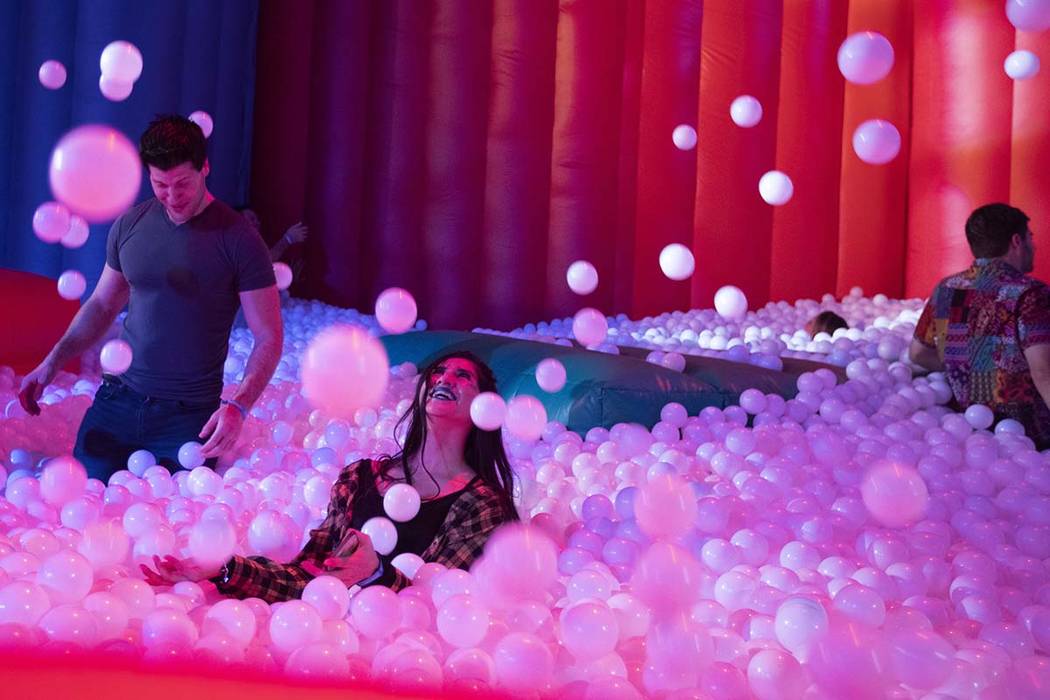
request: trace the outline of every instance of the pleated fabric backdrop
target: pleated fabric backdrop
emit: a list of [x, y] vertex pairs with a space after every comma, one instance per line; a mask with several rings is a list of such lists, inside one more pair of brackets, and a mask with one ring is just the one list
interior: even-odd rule
[[[1050, 156], [1049, 72], [1016, 84], [1002, 72], [1003, 58], [1015, 48], [1031, 48], [1050, 62], [1050, 33], [1019, 34], [1007, 22], [1001, 0], [365, 0], [270, 0], [261, 6], [251, 195], [269, 237], [301, 218], [312, 228], [296, 293], [366, 310], [385, 287], [402, 285], [415, 295], [422, 315], [438, 327], [505, 327], [572, 313], [584, 305], [637, 316], [712, 304], [712, 293], [723, 284], [738, 284], [755, 307], [771, 299], [795, 299], [862, 286], [868, 294], [926, 295], [937, 278], [969, 263], [962, 225], [971, 208], [992, 200], [1010, 201], [1030, 212], [1035, 232], [1050, 230], [1050, 193], [1039, 182]], [[867, 30], [883, 33], [894, 46], [897, 61], [888, 77], [870, 87], [845, 83], [835, 56], [846, 35]], [[886, 166], [865, 165], [851, 150], [853, 130], [872, 117], [890, 120], [902, 134], [902, 153]], [[658, 252], [671, 241], [692, 246], [697, 272], [688, 282], [671, 282], [658, 270]], [[771, 208], [758, 195], [759, 176], [774, 168], [790, 174], [796, 193], [787, 206]], [[602, 278], [597, 291], [581, 299], [566, 288], [565, 269], [577, 258], [593, 262]], [[758, 97], [765, 111], [761, 124], [746, 130], [731, 123], [728, 105], [741, 93]], [[700, 137], [696, 150], [679, 151], [670, 139], [677, 124], [694, 124]], [[1037, 273], [1050, 269], [1050, 243], [1039, 249]]]
[[[49, 154], [63, 133], [85, 123], [105, 123], [117, 127], [135, 143], [150, 120], [158, 113], [188, 114], [201, 108], [213, 116], [216, 131], [209, 143], [210, 187], [218, 197], [235, 204], [247, 199], [251, 166], [252, 117], [258, 6], [253, 0], [170, 0], [157, 4], [134, 0], [8, 0], [0, 3], [0, 266], [57, 278], [65, 270], [76, 269], [86, 276], [90, 292], [105, 262], [105, 241], [110, 223], [93, 224], [88, 242], [76, 251], [40, 242], [32, 232], [32, 215], [39, 205], [52, 199], [48, 183]], [[144, 70], [130, 97], [117, 104], [99, 94], [99, 58], [104, 46], [115, 40], [132, 41], [143, 54]], [[41, 64], [50, 58], [63, 62], [69, 74], [65, 86], [54, 91], [43, 88], [36, 75]], [[153, 195], [144, 176], [140, 199]]]

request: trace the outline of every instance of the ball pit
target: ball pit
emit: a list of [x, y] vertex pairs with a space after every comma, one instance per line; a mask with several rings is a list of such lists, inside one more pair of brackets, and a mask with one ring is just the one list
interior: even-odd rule
[[[916, 376], [904, 358], [921, 301], [868, 298], [855, 289], [844, 298], [769, 304], [728, 319], [709, 308], [637, 320], [621, 317], [588, 318], [575, 332], [605, 352], [626, 345], [677, 356], [710, 355], [765, 367], [788, 358], [818, 359], [845, 369], [845, 382], [828, 369], [802, 374], [793, 400], [751, 389], [733, 406], [690, 415], [678, 404], [667, 404], [653, 428], [622, 424], [580, 435], [541, 418], [531, 401], [507, 402], [505, 440], [519, 482], [516, 491], [523, 522], [497, 532], [469, 573], [402, 557], [397, 564], [416, 584], [398, 593], [374, 586], [352, 596], [330, 576], [313, 581], [300, 602], [224, 601], [205, 583], [153, 589], [142, 581], [136, 564], [160, 553], [219, 561], [229, 552], [289, 559], [324, 516], [328, 491], [342, 466], [365, 456], [395, 450], [395, 421], [411, 400], [416, 367], [395, 364], [378, 401], [325, 413], [304, 397], [299, 368], [315, 335], [336, 325], [374, 336], [383, 332], [373, 316], [293, 299], [285, 308], [285, 350], [272, 382], [252, 411], [237, 445], [211, 473], [188, 446], [184, 470], [171, 475], [141, 450], [106, 485], [88, 478], [68, 453], [99, 379], [62, 373], [41, 399], [42, 416], [30, 419], [17, 404], [14, 371], [0, 367], [0, 645], [45, 654], [71, 649], [123, 654], [147, 664], [177, 659], [205, 668], [231, 665], [317, 678], [372, 681], [401, 688], [474, 688], [559, 697], [904, 698], [1036, 698], [1050, 688], [1050, 457], [1035, 451], [1017, 424], [976, 408], [960, 415], [945, 407], [951, 393], [941, 375]], [[575, 337], [572, 318], [537, 323], [509, 334], [554, 344]], [[225, 371], [228, 384], [240, 381], [253, 342], [248, 329], [234, 329]], [[800, 328], [822, 309], [835, 310], [851, 328], [812, 337]], [[385, 511], [395, 520], [413, 517], [419, 495], [405, 490], [392, 495]], [[378, 518], [377, 531], [389, 533], [390, 521]]]

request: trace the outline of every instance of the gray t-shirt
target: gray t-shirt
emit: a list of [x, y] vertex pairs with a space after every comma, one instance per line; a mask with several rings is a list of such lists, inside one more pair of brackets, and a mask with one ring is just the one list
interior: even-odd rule
[[275, 279], [269, 253], [260, 235], [235, 210], [215, 199], [202, 213], [181, 225], [172, 224], [159, 200], [152, 198], [130, 209], [112, 225], [107, 241], [107, 264], [124, 275], [130, 286], [130, 300], [122, 336], [133, 349], [133, 362], [121, 379], [134, 390], [153, 397], [197, 403], [215, 402], [221, 395], [224, 365], [232, 322], [239, 307], [239, 293], [273, 286]]

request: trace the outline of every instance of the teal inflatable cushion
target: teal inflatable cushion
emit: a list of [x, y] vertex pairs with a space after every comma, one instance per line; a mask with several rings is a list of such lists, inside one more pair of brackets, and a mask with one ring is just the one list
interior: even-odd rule
[[[382, 337], [391, 365], [409, 362], [421, 367], [445, 353], [468, 349], [489, 365], [496, 376], [500, 393], [506, 400], [522, 393], [534, 396], [544, 404], [549, 419], [561, 422], [571, 430], [583, 433], [595, 426], [608, 427], [620, 422], [634, 422], [649, 426], [659, 421], [661, 408], [668, 402], [680, 402], [693, 415], [708, 406], [723, 407], [736, 401], [736, 397], [700, 379], [650, 364], [643, 359], [605, 354], [581, 349], [500, 336], [452, 331], [425, 331]], [[540, 389], [535, 380], [535, 369], [539, 362], [548, 357], [556, 358], [566, 367], [567, 383], [559, 392], [551, 394]]]

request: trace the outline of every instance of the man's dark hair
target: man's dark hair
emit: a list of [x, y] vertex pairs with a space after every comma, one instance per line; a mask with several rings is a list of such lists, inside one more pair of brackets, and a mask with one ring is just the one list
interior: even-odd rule
[[965, 229], [967, 239], [974, 257], [979, 258], [990, 258], [1002, 256], [1008, 252], [1011, 239], [1014, 234], [1019, 234], [1023, 239], [1026, 234], [1029, 217], [1019, 209], [1003, 203], [992, 203], [980, 207], [973, 211], [966, 222]]
[[206, 158], [206, 140], [202, 130], [197, 124], [180, 115], [158, 115], [149, 125], [141, 137], [139, 151], [144, 166], [153, 166], [164, 172], [189, 161], [198, 172], [203, 168]]
[[818, 332], [822, 331], [832, 334], [838, 329], [848, 329], [849, 327], [845, 319], [834, 312], [826, 310], [817, 315], [814, 319], [814, 335]]

